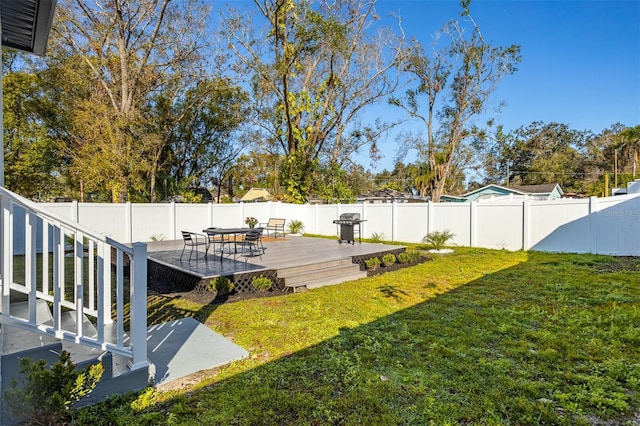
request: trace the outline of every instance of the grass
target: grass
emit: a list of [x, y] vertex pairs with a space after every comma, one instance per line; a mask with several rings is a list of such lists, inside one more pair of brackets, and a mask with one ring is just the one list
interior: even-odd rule
[[193, 316], [250, 351], [252, 357], [208, 373], [199, 383], [187, 389], [161, 392], [152, 390], [117, 398], [79, 412], [76, 424], [150, 424], [211, 425], [292, 424], [313, 425], [336, 424], [489, 424], [637, 424], [640, 414], [640, 259], [588, 255], [554, 254], [457, 248], [453, 255], [435, 257], [433, 261], [383, 275], [302, 293], [217, 305], [199, 306], [182, 299], [154, 299], [150, 312], [157, 321], [179, 316]]

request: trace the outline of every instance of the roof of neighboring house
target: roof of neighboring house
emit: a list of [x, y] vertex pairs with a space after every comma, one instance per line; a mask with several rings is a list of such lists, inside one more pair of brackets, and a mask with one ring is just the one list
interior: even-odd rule
[[0, 3], [0, 10], [2, 33], [1, 37], [2, 41], [2, 46], [10, 47], [19, 50], [40, 55], [45, 53], [52, 23], [56, 4], [56, 0], [2, 0]]
[[377, 200], [382, 201], [409, 201], [407, 200], [416, 201], [427, 201], [431, 198], [427, 197], [417, 196], [407, 192], [403, 192], [391, 189], [380, 190], [372, 191], [366, 194], [359, 195], [357, 198], [357, 201], [373, 201]]
[[563, 192], [559, 184], [556, 183], [552, 184], [531, 185], [513, 186], [507, 187], [495, 184], [490, 184], [467, 193], [461, 196], [442, 195], [441, 201], [473, 201], [480, 198], [505, 196], [511, 194], [521, 195], [550, 196], [555, 192], [557, 197], [561, 197]]
[[248, 202], [246, 201], [254, 202], [269, 201], [273, 199], [272, 194], [267, 190], [263, 188], [252, 188], [239, 200], [241, 201]]
[[520, 186], [512, 186], [507, 188], [513, 189], [519, 192], [529, 194], [549, 194], [555, 190], [557, 186], [561, 195], [563, 192], [558, 183], [553, 184], [526, 185]]

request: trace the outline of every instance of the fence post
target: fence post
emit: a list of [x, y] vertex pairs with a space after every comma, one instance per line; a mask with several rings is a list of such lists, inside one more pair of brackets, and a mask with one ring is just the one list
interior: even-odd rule
[[470, 201], [470, 228], [469, 230], [470, 234], [470, 238], [469, 243], [470, 247], [475, 247], [477, 243], [476, 231], [477, 227], [476, 225], [477, 215], [477, 201]]
[[133, 250], [133, 255], [131, 261], [131, 272], [130, 299], [131, 312], [130, 324], [131, 342], [133, 350], [133, 358], [130, 368], [134, 370], [148, 366], [147, 351], [147, 247], [145, 243], [137, 242], [132, 244]]
[[597, 247], [597, 225], [599, 207], [598, 202], [598, 198], [592, 195], [589, 199], [589, 235], [590, 249], [590, 253], [595, 254], [598, 252]]
[[523, 228], [522, 239], [522, 250], [528, 250], [530, 247], [530, 203], [529, 199], [525, 197], [523, 201], [522, 224]]
[[434, 203], [430, 200], [427, 203], [427, 226], [426, 235], [428, 235], [432, 232], [433, 228]]
[[365, 221], [360, 224], [360, 237], [361, 239], [363, 235], [367, 235], [367, 226], [366, 226], [368, 218], [368, 214], [367, 203], [363, 201], [362, 206], [362, 215], [361, 219]]
[[125, 242], [130, 243], [132, 242], [133, 238], [132, 214], [132, 206], [131, 202], [126, 202], [125, 205], [125, 229], [126, 233]]
[[78, 201], [74, 200], [71, 203], [71, 219], [75, 222], [79, 223], [79, 205]]
[[391, 229], [392, 229], [391, 241], [395, 241], [395, 239], [397, 235], [397, 202], [394, 200], [392, 203], [392, 225]]
[[169, 210], [170, 231], [170, 235], [169, 238], [174, 241], [177, 237], [176, 214], [176, 204], [174, 201], [170, 202], [168, 206]]

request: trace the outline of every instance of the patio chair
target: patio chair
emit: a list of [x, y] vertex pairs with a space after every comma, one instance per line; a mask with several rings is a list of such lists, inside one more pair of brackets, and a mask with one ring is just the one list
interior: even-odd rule
[[[208, 246], [207, 251], [211, 250], [214, 255], [218, 253], [222, 256], [224, 252], [224, 245], [228, 243], [222, 236], [208, 231], [218, 229], [217, 227], [210, 227], [205, 229]], [[220, 246], [216, 252], [216, 243]]]
[[249, 257], [258, 256], [262, 259], [262, 255], [264, 252], [264, 248], [262, 245], [261, 237], [262, 231], [261, 229], [255, 229], [246, 233], [243, 240], [236, 242], [237, 246], [242, 247], [242, 253], [241, 255], [245, 257], [245, 263]]
[[198, 246], [205, 246], [205, 257], [208, 250], [208, 243], [205, 235], [195, 233], [187, 231], [181, 231], [183, 237], [184, 245], [181, 254], [180, 259], [181, 261], [185, 250], [187, 246], [191, 247], [189, 258], [189, 262], [190, 261], [195, 247], [196, 250], [196, 261], [197, 259]]

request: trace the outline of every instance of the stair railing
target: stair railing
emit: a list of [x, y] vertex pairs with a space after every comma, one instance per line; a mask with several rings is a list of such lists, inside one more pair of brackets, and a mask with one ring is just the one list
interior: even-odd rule
[[[147, 333], [147, 246], [143, 243], [134, 243], [129, 247], [70, 220], [47, 211], [33, 202], [0, 187], [0, 227], [2, 241], [0, 245], [0, 322], [90, 347], [108, 351], [130, 358], [130, 368], [134, 370], [148, 366], [146, 341]], [[38, 317], [37, 300], [45, 300], [52, 311], [53, 320], [45, 321]], [[28, 316], [24, 318], [11, 314], [11, 302], [28, 302]], [[94, 324], [98, 333], [90, 336], [83, 325], [85, 314]], [[74, 326], [63, 328], [62, 315], [68, 311], [75, 317]], [[14, 244], [14, 236], [17, 242], [24, 236], [24, 253], [20, 253], [22, 246]]]

